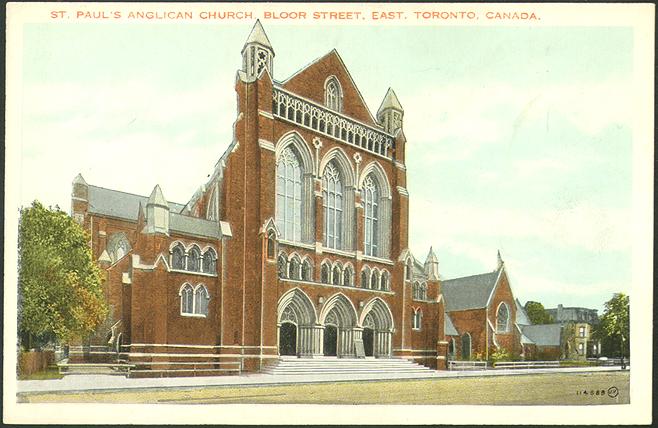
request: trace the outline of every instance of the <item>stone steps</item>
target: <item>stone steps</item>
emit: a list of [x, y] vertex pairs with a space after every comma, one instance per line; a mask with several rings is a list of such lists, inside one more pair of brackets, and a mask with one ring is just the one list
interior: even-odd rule
[[433, 376], [436, 371], [408, 360], [396, 358], [386, 359], [351, 359], [323, 358], [318, 358], [306, 359], [300, 358], [282, 358], [277, 363], [267, 367], [262, 370], [263, 373], [274, 375], [326, 375], [349, 374], [371, 374], [394, 375], [398, 374], [405, 375], [422, 375]]

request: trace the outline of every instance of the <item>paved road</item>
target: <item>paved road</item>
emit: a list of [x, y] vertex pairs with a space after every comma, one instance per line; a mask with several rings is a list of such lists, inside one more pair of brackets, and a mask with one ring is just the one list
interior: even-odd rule
[[[22, 394], [49, 392], [113, 391], [131, 389], [150, 389], [218, 387], [267, 386], [296, 384], [350, 382], [356, 381], [363, 382], [373, 381], [396, 380], [427, 379], [428, 375], [418, 376], [392, 373], [385, 375], [380, 374], [370, 375], [366, 374], [326, 375], [290, 375], [286, 376], [262, 374], [245, 374], [236, 376], [153, 378], [132, 379], [119, 375], [68, 375], [61, 379], [17, 381], [17, 393]], [[620, 372], [620, 367], [574, 367], [569, 368], [520, 369], [510, 370], [462, 371], [440, 371], [432, 372], [430, 379], [443, 379], [472, 377], [481, 378], [486, 378], [494, 376], [511, 376], [554, 373], [577, 373]]]

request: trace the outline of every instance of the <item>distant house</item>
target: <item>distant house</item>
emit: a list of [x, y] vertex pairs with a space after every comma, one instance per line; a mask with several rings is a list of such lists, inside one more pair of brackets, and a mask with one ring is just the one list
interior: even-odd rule
[[547, 312], [554, 318], [556, 322], [563, 326], [573, 322], [575, 330], [575, 336], [568, 352], [571, 357], [578, 359], [585, 359], [588, 357], [596, 357], [600, 355], [601, 346], [600, 341], [593, 340], [591, 336], [592, 335], [593, 327], [599, 323], [598, 311], [595, 309], [591, 309], [580, 307], [565, 307], [559, 303], [558, 308], [547, 309]]

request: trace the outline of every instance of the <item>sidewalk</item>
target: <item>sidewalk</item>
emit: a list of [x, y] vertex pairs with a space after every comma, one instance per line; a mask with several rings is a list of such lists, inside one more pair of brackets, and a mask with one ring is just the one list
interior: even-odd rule
[[401, 380], [437, 380], [449, 378], [523, 375], [559, 373], [582, 373], [620, 371], [620, 367], [574, 367], [567, 368], [523, 369], [472, 371], [437, 371], [422, 375], [392, 373], [384, 375], [378, 374], [312, 375], [292, 375], [246, 374], [235, 376], [191, 377], [157, 378], [146, 378], [132, 379], [119, 375], [68, 375], [61, 379], [49, 380], [31, 380], [17, 381], [17, 390], [18, 394], [25, 393], [74, 392], [107, 391], [133, 389], [199, 388], [204, 387], [249, 387], [312, 383], [317, 383]]

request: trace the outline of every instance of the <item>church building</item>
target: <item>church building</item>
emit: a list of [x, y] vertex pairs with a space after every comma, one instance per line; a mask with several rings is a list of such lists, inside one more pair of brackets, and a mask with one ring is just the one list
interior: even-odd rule
[[440, 280], [438, 259], [431, 248], [424, 261], [418, 261], [409, 250], [409, 198], [405, 157], [404, 110], [393, 89], [388, 89], [375, 115], [370, 110], [336, 49], [283, 80], [274, 79], [275, 52], [260, 22], [256, 22], [242, 49], [242, 66], [234, 78], [239, 112], [233, 124], [233, 139], [209, 176], [187, 203], [168, 202], [165, 190], [156, 185], [149, 197], [89, 185], [80, 174], [73, 182], [72, 215], [90, 232], [93, 254], [106, 274], [104, 289], [111, 309], [106, 338], [81, 352], [79, 358], [92, 358], [95, 346], [108, 346], [118, 359], [135, 364], [141, 371], [169, 375], [175, 371], [214, 374], [237, 371], [260, 371], [285, 356], [304, 358], [403, 358], [435, 369], [446, 369], [447, 358], [470, 359], [477, 353], [488, 353], [502, 346], [515, 353], [522, 353], [522, 336], [515, 320], [517, 307], [501, 260], [493, 273], [447, 281]]

